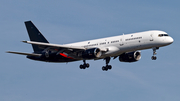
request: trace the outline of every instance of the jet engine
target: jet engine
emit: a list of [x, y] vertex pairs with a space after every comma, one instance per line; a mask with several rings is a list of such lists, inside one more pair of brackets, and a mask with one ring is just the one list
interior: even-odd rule
[[92, 49], [88, 49], [82, 52], [82, 58], [86, 59], [90, 59], [99, 58], [102, 54], [101, 50], [98, 48], [90, 48]]
[[57, 55], [56, 56], [57, 52], [53, 52], [48, 50], [44, 52], [43, 51], [41, 58], [50, 59], [51, 58], [55, 58]]
[[141, 59], [141, 53], [138, 51], [133, 51], [135, 52], [124, 53], [119, 56], [119, 61], [124, 62], [135, 62]]

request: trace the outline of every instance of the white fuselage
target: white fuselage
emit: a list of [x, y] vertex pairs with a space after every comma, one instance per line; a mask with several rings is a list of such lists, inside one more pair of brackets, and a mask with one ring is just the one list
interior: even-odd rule
[[153, 55], [150, 59], [155, 60], [157, 59], [156, 54], [156, 50], [160, 47], [166, 46], [170, 44], [174, 41], [166, 32], [157, 30], [153, 30], [149, 31], [134, 33], [129, 34], [103, 38], [92, 40], [61, 45], [62, 44], [53, 44], [48, 42], [47, 40], [41, 33], [34, 24], [30, 21], [26, 21], [25, 23], [26, 27], [30, 40], [31, 41], [21, 41], [32, 45], [34, 51], [33, 53], [17, 52], [11, 51], [7, 51], [7, 53], [10, 53], [22, 55], [26, 55], [28, 59], [47, 62], [71, 62], [76, 61], [83, 60], [83, 64], [80, 65], [80, 69], [84, 69], [89, 67], [89, 65], [90, 64], [86, 63], [86, 60], [94, 59], [95, 60], [100, 59], [104, 59], [106, 62], [106, 66], [103, 66], [101, 70], [106, 71], [112, 68], [112, 67], [109, 63], [112, 56], [115, 60], [115, 58], [119, 57], [119, 61], [124, 62], [134, 62], [138, 61], [141, 57], [141, 53], [138, 51], [140, 50], [153, 48]]
[[[80, 46], [88, 49], [91, 48], [95, 47], [100, 49], [103, 51], [105, 51], [100, 58], [103, 58], [108, 56], [112, 57], [117, 56], [125, 52], [130, 52], [138, 50], [149, 49], [155, 47], [160, 47], [168, 45], [172, 43], [174, 39], [167, 35], [167, 33], [163, 31], [153, 30], [152, 31], [148, 31], [136, 33], [129, 34], [116, 36], [112, 37], [103, 38], [99, 39], [91, 40], [80, 42], [68, 44], [65, 45], [72, 46]], [[161, 35], [166, 35], [164, 36], [159, 36]]]

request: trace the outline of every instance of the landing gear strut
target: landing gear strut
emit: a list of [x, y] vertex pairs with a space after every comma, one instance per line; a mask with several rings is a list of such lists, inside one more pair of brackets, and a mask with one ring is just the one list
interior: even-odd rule
[[84, 69], [89, 68], [90, 64], [89, 66], [89, 63], [86, 63], [86, 60], [83, 60], [84, 64], [82, 65], [81, 63], [80, 68], [80, 69]]
[[110, 61], [111, 58], [109, 57], [107, 57], [105, 58], [106, 62], [106, 66], [103, 66], [102, 69], [103, 71], [107, 71], [109, 68], [109, 70], [113, 68], [112, 67], [111, 65], [108, 65]]
[[154, 47], [153, 50], [153, 56], [151, 58], [152, 60], [156, 60], [158, 58], [154, 55], [158, 54], [156, 52], [157, 49], [158, 51], [159, 47]]

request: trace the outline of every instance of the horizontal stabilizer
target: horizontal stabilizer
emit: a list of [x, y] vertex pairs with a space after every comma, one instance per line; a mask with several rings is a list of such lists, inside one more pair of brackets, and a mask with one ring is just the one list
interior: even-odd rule
[[8, 51], [6, 52], [9, 53], [10, 53], [22, 55], [35, 56], [41, 56], [42, 54], [29, 53], [16, 52]]

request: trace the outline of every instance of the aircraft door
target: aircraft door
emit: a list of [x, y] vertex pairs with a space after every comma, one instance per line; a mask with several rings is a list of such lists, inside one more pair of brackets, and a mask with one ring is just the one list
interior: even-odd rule
[[122, 36], [120, 39], [120, 46], [123, 46], [124, 45]]
[[154, 33], [150, 34], [150, 41], [154, 41], [153, 34]]
[[120, 39], [119, 45], [119, 49], [122, 51], [126, 51], [124, 50], [128, 49], [128, 46], [126, 42], [125, 43], [124, 35], [121, 37], [120, 37], [119, 41]]

